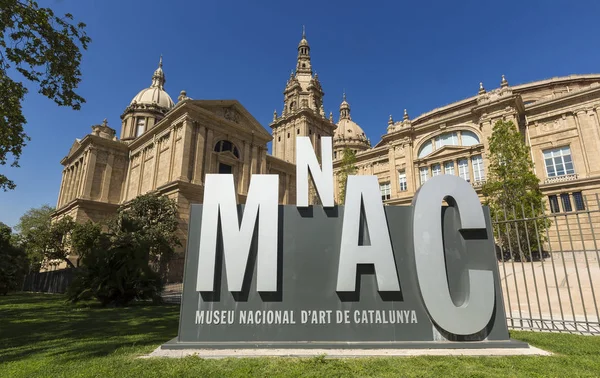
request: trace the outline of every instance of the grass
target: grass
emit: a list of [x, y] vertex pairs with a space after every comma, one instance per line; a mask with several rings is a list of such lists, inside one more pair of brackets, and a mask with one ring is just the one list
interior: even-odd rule
[[512, 337], [557, 354], [553, 356], [478, 357], [420, 357], [343, 359], [299, 358], [202, 359], [197, 357], [178, 359], [137, 359], [136, 356], [149, 353], [162, 343], [177, 335], [179, 305], [136, 305], [125, 308], [101, 308], [92, 303], [77, 305], [65, 304], [63, 296], [19, 293], [0, 298], [0, 377], [184, 377], [309, 376], [344, 377], [348, 376], [409, 377], [439, 376], [476, 377], [600, 377], [600, 337], [526, 332], [511, 332]]

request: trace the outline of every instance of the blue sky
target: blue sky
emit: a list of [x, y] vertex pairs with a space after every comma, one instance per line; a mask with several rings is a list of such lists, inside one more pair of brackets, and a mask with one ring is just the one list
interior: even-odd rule
[[333, 111], [336, 117], [344, 88], [352, 108], [352, 118], [363, 128], [374, 145], [385, 132], [389, 114], [400, 120], [405, 107], [412, 118], [432, 109], [476, 94], [481, 80], [487, 89], [498, 87], [503, 73], [511, 85], [571, 74], [600, 73], [600, 2], [566, 1], [370, 1], [180, 1], [51, 0], [39, 2], [41, 6], [51, 6], [57, 14], [72, 13], [78, 21], [86, 22], [92, 42], [84, 55], [82, 65], [83, 79], [78, 92], [88, 101], [80, 111], [61, 108], [31, 89], [25, 100], [26, 130], [32, 139], [23, 151], [20, 168], [0, 167], [18, 185], [14, 191], [0, 192], [0, 221], [13, 226], [27, 209], [47, 204], [55, 206], [60, 185], [62, 167], [59, 162], [67, 153], [75, 138], [81, 138], [91, 131], [90, 126], [105, 119], [120, 133], [120, 115], [138, 91], [149, 86], [160, 55], [164, 57], [166, 89], [175, 101], [182, 88], [194, 99], [238, 99], [267, 129], [274, 109], [281, 113], [284, 86], [295, 63], [302, 25], [306, 25], [314, 70], [318, 73], [325, 92], [325, 112]]

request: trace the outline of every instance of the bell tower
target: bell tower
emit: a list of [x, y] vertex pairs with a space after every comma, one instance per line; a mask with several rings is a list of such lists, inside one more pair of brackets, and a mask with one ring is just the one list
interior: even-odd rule
[[296, 69], [292, 71], [284, 89], [284, 108], [279, 116], [275, 110], [271, 126], [273, 137], [273, 155], [278, 158], [295, 164], [296, 137], [301, 136], [309, 136], [316, 152], [320, 157], [320, 141], [322, 136], [333, 136], [336, 126], [331, 120], [326, 118], [323, 103], [324, 94], [317, 73], [313, 74], [310, 53], [310, 47], [303, 27], [302, 39], [298, 45]]

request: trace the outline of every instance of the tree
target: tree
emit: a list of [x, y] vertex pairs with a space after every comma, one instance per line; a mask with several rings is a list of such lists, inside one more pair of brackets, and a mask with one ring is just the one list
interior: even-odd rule
[[[15, 0], [0, 0], [0, 92], [2, 96], [0, 102], [0, 165], [5, 165], [12, 154], [11, 166], [18, 167], [22, 149], [30, 138], [24, 131], [25, 118], [22, 112], [21, 104], [28, 90], [22, 82], [9, 77], [9, 69], [19, 73], [25, 79], [38, 85], [38, 92], [50, 99], [60, 106], [68, 106], [77, 111], [86, 100], [74, 92], [81, 80], [80, 64], [82, 56], [81, 49], [86, 50], [91, 39], [85, 34], [85, 23], [72, 24], [73, 17], [70, 13], [58, 18], [50, 8], [39, 8], [35, 1]], [[4, 175], [0, 173], [0, 187], [5, 191], [15, 189], [15, 183]]]
[[28, 263], [24, 250], [13, 243], [12, 233], [12, 229], [0, 221], [0, 294], [6, 295], [10, 291], [17, 290], [22, 283], [23, 278], [27, 271]]
[[109, 222], [110, 233], [115, 237], [120, 237], [124, 234], [128, 234], [133, 238], [137, 239], [138, 243], [148, 247], [149, 262], [157, 267], [162, 276], [166, 273], [168, 264], [174, 253], [174, 247], [182, 245], [176, 234], [179, 226], [177, 204], [174, 200], [156, 193], [151, 193], [137, 197], [127, 205], [120, 208], [115, 218]]
[[32, 208], [25, 212], [20, 218], [18, 224], [14, 227], [18, 234], [19, 243], [25, 250], [30, 261], [39, 268], [44, 259], [44, 249], [45, 243], [43, 241], [50, 229], [51, 225], [51, 216], [55, 209], [47, 204], [37, 208]]
[[533, 171], [533, 162], [530, 156], [530, 149], [525, 143], [524, 138], [512, 121], [505, 122], [500, 120], [494, 125], [489, 142], [489, 162], [487, 182], [482, 186], [482, 192], [485, 197], [485, 202], [490, 208], [492, 219], [501, 221], [494, 230], [495, 236], [505, 251], [509, 251], [512, 259], [519, 260], [530, 260], [535, 255], [541, 253], [542, 246], [545, 241], [545, 229], [549, 226], [548, 222], [544, 217], [536, 218], [544, 212], [543, 196], [539, 187], [540, 181]]
[[338, 182], [340, 186], [340, 196], [339, 200], [343, 203], [345, 199], [345, 195], [348, 176], [356, 174], [357, 170], [356, 161], [356, 153], [347, 147], [343, 151], [340, 171], [338, 175]]

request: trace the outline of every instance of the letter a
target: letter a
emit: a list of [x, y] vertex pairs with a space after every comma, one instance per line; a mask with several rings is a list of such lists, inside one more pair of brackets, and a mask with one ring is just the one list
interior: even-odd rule
[[277, 244], [278, 212], [278, 175], [252, 175], [241, 225], [238, 216], [233, 175], [229, 174], [207, 174], [202, 211], [197, 280], [196, 291], [213, 291], [218, 227], [220, 216], [223, 242], [223, 255], [229, 292], [240, 292], [242, 288], [257, 217], [258, 219], [257, 291], [270, 292], [277, 290]]
[[[400, 291], [400, 287], [385, 214], [376, 176], [348, 176], [347, 189], [343, 220], [339, 266], [338, 272], [337, 287], [337, 292], [350, 292], [356, 290], [356, 273], [358, 264], [373, 264], [379, 291]], [[361, 202], [364, 206], [365, 222], [368, 226], [371, 244], [367, 246], [358, 246], [358, 238], [361, 214]]]

